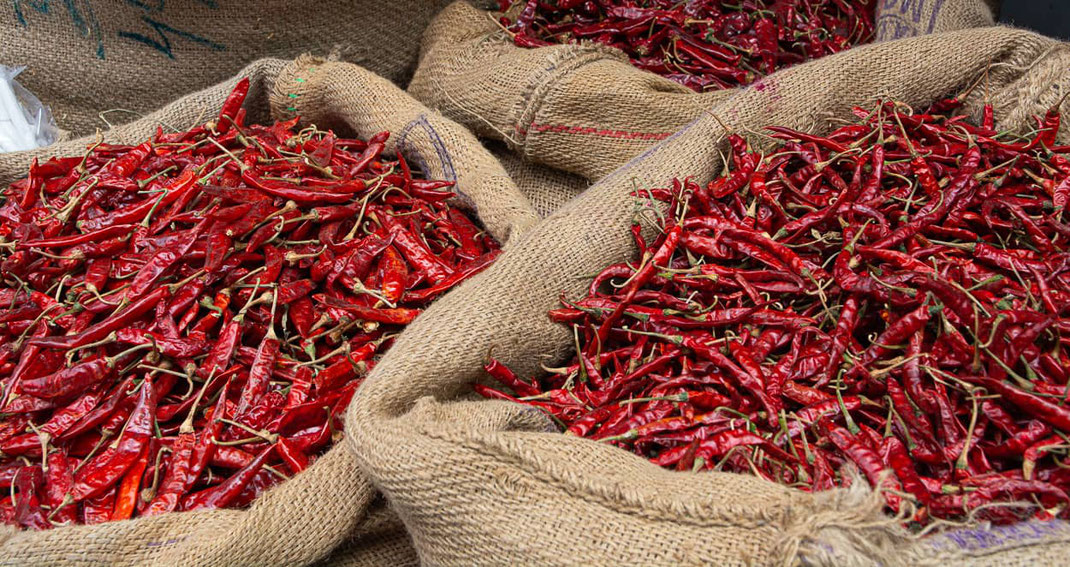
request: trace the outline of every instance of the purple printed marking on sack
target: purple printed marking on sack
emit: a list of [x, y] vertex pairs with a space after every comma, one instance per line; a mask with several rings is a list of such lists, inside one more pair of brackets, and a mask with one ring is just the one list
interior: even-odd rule
[[152, 541], [145, 544], [146, 547], [159, 547], [176, 544], [185, 540], [190, 536], [181, 536], [183, 537], [173, 538], [168, 540], [160, 541]]
[[783, 97], [779, 92], [779, 82], [775, 76], [766, 76], [751, 85], [752, 88], [765, 96], [765, 112], [772, 113], [777, 107], [777, 102], [781, 101]]
[[1004, 526], [994, 526], [986, 528], [965, 528], [937, 534], [925, 540], [930, 547], [938, 551], [967, 551], [990, 550], [1006, 546], [1034, 544], [1050, 539], [1054, 536], [1064, 536], [1060, 539], [1070, 538], [1070, 523], [1059, 521], [1042, 522], [1038, 521], [1028, 521]]
[[547, 433], [559, 433], [561, 431], [555, 422], [548, 416], [546, 412], [538, 408], [531, 406], [524, 406], [522, 412], [522, 413], [532, 415], [538, 414], [545, 422], [544, 429], [543, 431]]
[[[877, 38], [881, 41], [905, 38], [932, 33], [935, 28], [936, 20], [942, 9], [945, 0], [884, 0], [879, 12], [877, 23]], [[923, 21], [926, 13], [929, 17], [927, 22]]]
[[[399, 132], [396, 143], [398, 151], [404, 153], [406, 157], [414, 156], [422, 172], [428, 178], [437, 178], [448, 181], [457, 181], [457, 175], [449, 151], [435, 129], [427, 119], [426, 115], [422, 115], [408, 124]], [[430, 170], [428, 163], [417, 148], [408, 144], [408, 136], [411, 132], [418, 125], [427, 135], [440, 161], [443, 170], [441, 175], [436, 174]]]
[[[811, 567], [826, 564], [829, 559], [838, 560], [841, 556], [831, 544], [821, 541], [810, 540], [806, 543], [811, 547], [821, 551], [821, 554], [815, 553], [800, 553], [796, 558], [803, 567]], [[876, 562], [874, 567], [883, 567], [882, 563]]]
[[[404, 154], [409, 159], [413, 158], [423, 175], [429, 179], [438, 179], [454, 182], [453, 192], [464, 202], [478, 213], [478, 207], [474, 201], [460, 189], [457, 176], [450, 153], [442, 139], [424, 114], [407, 124], [397, 135], [396, 147], [398, 152]], [[409, 143], [408, 136], [418, 125], [427, 135], [439, 159], [442, 171], [440, 175], [431, 171], [431, 167], [418, 148]]]

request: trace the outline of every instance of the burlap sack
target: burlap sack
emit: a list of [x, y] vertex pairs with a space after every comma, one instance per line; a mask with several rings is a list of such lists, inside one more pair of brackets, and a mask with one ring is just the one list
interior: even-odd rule
[[315, 563], [315, 567], [414, 567], [419, 565], [418, 557], [401, 520], [387, 507], [384, 499], [379, 498], [368, 513], [367, 518], [349, 538], [341, 544], [325, 559]]
[[994, 26], [999, 9], [1000, 0], [970, 0], [966, 1], [946, 0], [877, 0], [876, 41], [885, 41], [956, 30], [980, 27]]
[[[527, 50], [515, 46], [489, 14], [459, 1], [443, 10], [428, 27], [423, 39], [419, 66], [408, 89], [414, 97], [468, 127], [482, 137], [506, 142], [522, 159], [579, 175], [595, 182], [647, 148], [664, 139], [711, 107], [732, 97], [735, 91], [695, 92], [669, 80], [631, 66], [620, 51], [593, 45], [560, 45]], [[926, 29], [909, 33], [890, 24], [880, 24], [904, 36], [992, 25], [994, 13], [983, 0], [874, 0], [881, 3], [881, 22], [926, 18]], [[777, 97], [777, 83], [764, 80], [751, 88], [769, 90], [769, 97]]]
[[488, 146], [492, 154], [497, 158], [518, 188], [527, 198], [540, 217], [546, 217], [589, 187], [590, 182], [582, 177], [523, 160], [498, 143], [492, 143]]
[[[909, 565], [1056, 564], [1070, 551], [1070, 527], [1061, 523], [954, 532], [916, 540], [880, 513], [880, 502], [856, 483], [854, 490], [807, 494], [746, 475], [669, 472], [616, 447], [561, 434], [536, 408], [472, 398], [470, 383], [483, 377], [481, 366], [489, 350], [523, 375], [536, 375], [539, 363], [558, 364], [571, 352], [571, 333], [545, 316], [562, 294], [580, 297], [598, 267], [635, 258], [628, 230], [634, 211], [630, 194], [637, 186], [665, 186], [674, 176], [688, 176], [704, 184], [721, 172], [719, 152], [728, 150], [720, 120], [743, 133], [771, 124], [828, 131], [828, 119], [848, 119], [852, 105], [872, 105], [879, 96], [921, 107], [948, 93], [958, 93], [988, 70], [988, 98], [1004, 102], [1027, 92], [1036, 98], [1018, 100], [1023, 112], [1042, 112], [1070, 88], [1070, 46], [1028, 32], [997, 27], [930, 35], [863, 47], [777, 73], [756, 86], [736, 93], [669, 138], [646, 151], [584, 192], [523, 236], [494, 266], [441, 299], [410, 327], [372, 373], [349, 410], [347, 438], [364, 470], [404, 521], [422, 561], [431, 565], [699, 565]], [[984, 98], [975, 88], [971, 100]]]
[[432, 17], [448, 0], [343, 1], [263, 0], [140, 2], [59, 2], [15, 0], [0, 11], [0, 64], [29, 66], [19, 81], [51, 106], [59, 126], [80, 135], [132, 120], [178, 97], [228, 78], [254, 60], [266, 57], [292, 58], [309, 51], [323, 55], [333, 52], [346, 61], [357, 63], [397, 83], [408, 79], [416, 60], [420, 35]]
[[[103, 565], [301, 565], [324, 559], [340, 565], [406, 564], [414, 556], [406, 536], [387, 511], [370, 509], [376, 494], [345, 445], [337, 445], [308, 469], [257, 499], [249, 509], [181, 513], [89, 526], [66, 527], [40, 532], [5, 530], [0, 533], [0, 565], [98, 564]], [[387, 80], [352, 64], [303, 57], [294, 62], [262, 59], [245, 68], [241, 74], [251, 78], [251, 93], [247, 104], [251, 121], [300, 115], [306, 123], [347, 129], [365, 138], [384, 129], [393, 132], [388, 152], [403, 151], [410, 163], [434, 178], [455, 180], [463, 202], [472, 208], [495, 237], [505, 243], [538, 220], [537, 214], [511, 182], [504, 170], [469, 131], [425, 108]], [[139, 142], [152, 134], [158, 126], [183, 129], [217, 116], [221, 103], [238, 79], [234, 78], [181, 99], [136, 122], [105, 133], [105, 139], [117, 142]], [[79, 155], [92, 140], [80, 139], [33, 152], [0, 155], [0, 183], [6, 184], [25, 174], [32, 155]]]

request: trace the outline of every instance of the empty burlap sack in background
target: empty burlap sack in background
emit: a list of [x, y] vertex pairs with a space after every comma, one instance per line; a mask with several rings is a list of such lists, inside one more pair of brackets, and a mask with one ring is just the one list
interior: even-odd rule
[[[51, 565], [66, 563], [120, 565], [299, 565], [325, 559], [338, 546], [344, 546], [333, 558], [345, 565], [405, 564], [414, 555], [402, 530], [385, 510], [367, 514], [376, 494], [346, 447], [339, 443], [307, 470], [258, 498], [248, 510], [199, 511], [88, 526], [65, 527], [41, 532], [7, 530], [0, 534], [0, 564]], [[385, 130], [393, 132], [387, 152], [402, 151], [411, 164], [435, 179], [455, 180], [463, 202], [472, 208], [494, 236], [504, 243], [539, 219], [500, 166], [469, 131], [429, 110], [392, 83], [355, 65], [303, 57], [294, 62], [267, 59], [253, 63], [241, 73], [251, 79], [251, 92], [246, 104], [251, 121], [301, 116], [306, 124], [347, 129], [364, 138]], [[157, 126], [184, 129], [217, 116], [221, 104], [238, 79], [234, 78], [183, 98], [140, 120], [104, 134], [110, 142], [138, 142], [151, 136]], [[54, 154], [79, 155], [93, 139], [82, 139], [31, 152], [0, 155], [0, 183], [6, 184], [25, 174], [32, 156]]]
[[[422, 561], [434, 565], [584, 565], [651, 564], [788, 565], [885, 565], [1047, 564], [1070, 551], [1070, 529], [1063, 523], [1049, 524], [1033, 538], [1027, 525], [1012, 531], [979, 529], [916, 540], [880, 512], [880, 503], [858, 483], [851, 489], [810, 495], [747, 475], [669, 472], [619, 448], [561, 434], [537, 408], [472, 398], [471, 383], [483, 378], [482, 364], [489, 350], [522, 375], [536, 375], [540, 363], [555, 365], [572, 352], [572, 334], [546, 317], [562, 296], [580, 297], [598, 268], [635, 257], [630, 235], [635, 186], [667, 186], [674, 177], [687, 175], [702, 185], [720, 174], [726, 134], [716, 117], [739, 132], [754, 132], [769, 124], [827, 132], [830, 121], [848, 118], [853, 105], [874, 105], [877, 98], [893, 99], [921, 108], [948, 93], [959, 93], [988, 70], [988, 96], [998, 100], [1028, 86], [1038, 98], [1021, 102], [1037, 112], [1058, 100], [1070, 81], [1070, 46], [1024, 31], [996, 27], [937, 34], [866, 46], [783, 71], [715, 105], [711, 111], [610, 174], [527, 233], [489, 269], [447, 295], [416, 320], [374, 370], [349, 410], [346, 436], [364, 470], [405, 523]], [[1039, 72], [1059, 67], [1062, 74]]]
[[252, 61], [266, 57], [292, 58], [309, 51], [324, 55], [334, 52], [347, 61], [357, 63], [395, 82], [404, 82], [411, 73], [417, 57], [420, 35], [432, 17], [448, 0], [410, 0], [374, 1], [232, 0], [225, 2], [12, 2], [0, 11], [0, 64], [29, 66], [18, 80], [50, 106], [60, 127], [81, 135], [131, 120], [176, 98], [230, 77]]
[[[734, 90], [698, 93], [662, 77], [633, 67], [619, 51], [596, 45], [558, 45], [532, 49], [517, 48], [489, 14], [460, 1], [444, 9], [429, 25], [423, 39], [419, 66], [408, 90], [419, 100], [467, 126], [482, 137], [506, 142], [522, 159], [597, 180], [699, 116], [708, 109], [734, 95]], [[908, 8], [906, 15], [930, 14], [939, 25], [928, 32], [992, 25], [992, 13], [981, 0], [873, 0], [881, 3], [882, 14]], [[763, 80], [750, 88], [776, 93], [776, 85]]]

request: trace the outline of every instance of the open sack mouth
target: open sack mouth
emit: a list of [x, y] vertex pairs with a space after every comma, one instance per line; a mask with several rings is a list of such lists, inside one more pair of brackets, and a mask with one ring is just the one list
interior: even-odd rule
[[1056, 39], [996, 24], [992, 0], [792, 0], [688, 1], [546, 0], [361, 3], [233, 2], [192, 6], [80, 3], [61, 11], [21, 2], [0, 61], [27, 68], [17, 79], [51, 109], [61, 139], [50, 147], [0, 154], [0, 491], [0, 562], [201, 565], [631, 565], [635, 564], [886, 565], [1058, 564], [1070, 549], [1070, 359], [1066, 353], [1070, 299], [1070, 139], [1064, 121], [1070, 50]]
[[634, 4], [573, 0], [546, 2], [535, 0], [504, 0], [499, 3], [503, 14], [498, 21], [517, 46], [529, 48], [564, 43], [590, 41], [621, 50], [637, 68], [655, 73], [696, 91], [724, 89], [747, 85], [782, 68], [845, 50], [873, 40], [876, 2], [872, 0], [851, 0], [822, 3], [798, 1], [736, 3], [730, 2], [698, 2], [686, 3], [658, 0]]
[[1031, 517], [1048, 519], [1070, 515], [1065, 457], [1070, 412], [1061, 405], [1067, 392], [1066, 311], [1070, 304], [1070, 229], [1063, 217], [1070, 194], [1070, 147], [1055, 145], [1061, 117], [1054, 106], [1031, 137], [996, 132], [991, 105], [985, 107], [980, 125], [972, 124], [955, 98], [918, 112], [893, 102], [855, 110], [856, 119], [823, 137], [778, 127], [766, 128], [763, 149], [752, 148], [743, 137], [731, 133], [724, 175], [703, 186], [681, 176], [668, 188], [636, 189], [637, 217], [632, 229], [639, 260], [610, 265], [594, 277], [584, 297], [564, 298], [549, 318], [570, 328], [577, 353], [570, 362], [533, 381], [523, 380], [495, 359], [484, 368], [507, 392], [476, 383], [482, 396], [525, 403], [543, 410], [568, 434], [621, 446], [663, 467], [683, 471], [718, 470], [749, 474], [810, 492], [849, 486], [860, 474], [885, 497], [888, 511], [921, 528], [934, 520], [1008, 523]]

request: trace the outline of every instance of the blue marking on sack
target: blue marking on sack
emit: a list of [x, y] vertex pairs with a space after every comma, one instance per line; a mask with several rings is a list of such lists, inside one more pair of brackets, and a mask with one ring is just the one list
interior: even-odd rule
[[412, 155], [426, 178], [440, 177], [432, 172], [428, 164], [417, 148], [408, 144], [408, 136], [413, 129], [418, 126], [426, 133], [439, 159], [443, 171], [440, 178], [447, 181], [456, 181], [457, 177], [450, 153], [435, 129], [427, 119], [426, 115], [422, 115], [408, 124], [399, 132], [396, 144], [399, 152], [403, 152], [407, 157]]
[[118, 32], [119, 38], [128, 39], [149, 46], [170, 59], [175, 59], [171, 46], [171, 42], [168, 36], [169, 33], [180, 38], [205, 46], [215, 51], [225, 51], [226, 47], [201, 36], [178, 29], [156, 20], [144, 14], [141, 18], [145, 24], [154, 31], [158, 39], [140, 33], [123, 31]]
[[[66, 14], [74, 28], [83, 37], [92, 37], [96, 44], [96, 57], [103, 59], [104, 55], [103, 39], [99, 23], [96, 18], [89, 0], [83, 0], [84, 12], [79, 9], [77, 0], [60, 0], [66, 9]], [[52, 16], [51, 6], [54, 0], [11, 0], [18, 24], [25, 29], [31, 25], [23, 10], [24, 6], [40, 14]]]
[[1062, 521], [1027, 521], [1015, 524], [982, 528], [967, 528], [952, 530], [934, 535], [925, 540], [930, 547], [938, 551], [975, 551], [990, 550], [1013, 545], [1043, 544], [1057, 537], [1061, 542], [1070, 539], [1070, 524]]
[[[30, 8], [42, 14], [48, 14], [50, 7], [50, 0], [25, 0], [25, 4]], [[23, 0], [12, 0], [12, 5], [18, 22], [22, 27], [27, 27], [28, 25], [22, 10]]]
[[[126, 6], [144, 12], [140, 18], [148, 29], [136, 30], [121, 30], [115, 33], [120, 40], [129, 40], [145, 45], [172, 60], [176, 59], [172, 46], [172, 40], [183, 40], [206, 47], [214, 51], [226, 51], [226, 46], [210, 39], [165, 23], [156, 15], [163, 15], [168, 8], [167, 0], [125, 0]], [[65, 15], [74, 29], [84, 38], [91, 38], [95, 44], [95, 56], [100, 59], [106, 59], [106, 50], [100, 24], [93, 11], [93, 0], [10, 0], [18, 26], [29, 29], [33, 24], [32, 12], [51, 18], [61, 18]], [[218, 9], [218, 0], [195, 0], [200, 4], [212, 10]], [[66, 10], [62, 12], [51, 9], [57, 4], [61, 4]], [[176, 11], [186, 8], [180, 4]]]

